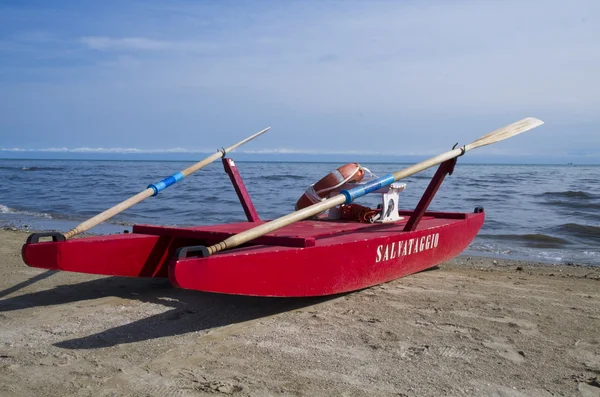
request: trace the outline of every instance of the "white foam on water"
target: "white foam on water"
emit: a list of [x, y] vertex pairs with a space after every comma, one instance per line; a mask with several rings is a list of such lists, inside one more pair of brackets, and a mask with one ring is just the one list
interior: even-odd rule
[[8, 207], [1, 204], [0, 205], [0, 213], [13, 213], [16, 212], [12, 209]]
[[38, 217], [48, 219], [53, 219], [51, 215], [46, 213], [33, 212], [27, 211], [19, 211], [1, 204], [0, 205], [0, 213], [7, 214], [14, 214]]

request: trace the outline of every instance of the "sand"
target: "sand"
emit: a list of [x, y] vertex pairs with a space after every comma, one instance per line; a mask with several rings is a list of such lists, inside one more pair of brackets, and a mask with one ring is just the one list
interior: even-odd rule
[[556, 265], [461, 257], [430, 270], [375, 287], [341, 296], [315, 299], [271, 299], [228, 296], [173, 289], [167, 281], [130, 279], [46, 271], [25, 266], [19, 255], [26, 233], [0, 230], [0, 396], [264, 396], [600, 396], [600, 268]]

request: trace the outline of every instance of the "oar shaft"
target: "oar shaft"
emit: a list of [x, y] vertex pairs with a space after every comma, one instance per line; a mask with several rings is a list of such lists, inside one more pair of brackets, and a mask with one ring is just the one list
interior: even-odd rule
[[456, 149], [434, 157], [426, 161], [409, 167], [392, 174], [382, 177], [370, 183], [345, 191], [340, 194], [310, 206], [253, 228], [230, 237], [221, 242], [207, 248], [210, 254], [227, 249], [236, 247], [263, 235], [295, 222], [303, 220], [339, 205], [352, 202], [353, 200], [394, 182], [407, 177], [462, 154], [462, 149]]
[[86, 231], [103, 222], [149, 197], [157, 195], [162, 190], [168, 187], [220, 158], [224, 156], [229, 152], [261, 135], [269, 130], [270, 126], [254, 134], [235, 144], [220, 150], [187, 168], [164, 179], [159, 182], [149, 185], [147, 189], [87, 220], [78, 225], [73, 229], [64, 234], [67, 239]]
[[153, 196], [156, 196], [159, 192], [172, 185], [196, 171], [202, 168], [220, 158], [224, 156], [226, 152], [224, 149], [215, 153], [201, 161], [189, 167], [182, 171], [176, 173], [156, 183], [150, 185], [147, 187], [153, 189]]
[[151, 187], [114, 206], [107, 210], [81, 223], [63, 235], [68, 239], [78, 234], [82, 233], [103, 222], [149, 197], [154, 196], [154, 191]]

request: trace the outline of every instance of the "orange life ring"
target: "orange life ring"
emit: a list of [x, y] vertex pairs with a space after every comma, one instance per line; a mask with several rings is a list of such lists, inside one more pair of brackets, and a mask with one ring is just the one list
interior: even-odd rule
[[364, 176], [364, 171], [359, 163], [348, 163], [338, 168], [327, 175], [314, 184], [307, 188], [305, 192], [299, 199], [296, 204], [295, 209], [298, 210], [309, 206], [328, 196], [330, 192], [348, 182], [358, 182], [362, 180]]

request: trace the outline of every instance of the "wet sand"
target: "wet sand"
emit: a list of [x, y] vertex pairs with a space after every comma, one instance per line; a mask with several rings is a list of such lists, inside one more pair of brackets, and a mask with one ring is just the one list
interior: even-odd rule
[[0, 396], [200, 396], [204, 395], [271, 396], [600, 396], [600, 268], [460, 257], [431, 270], [358, 292], [320, 299], [273, 299], [227, 296], [174, 289], [165, 281], [116, 278], [46, 271], [25, 266], [19, 254], [26, 233], [0, 230]]

